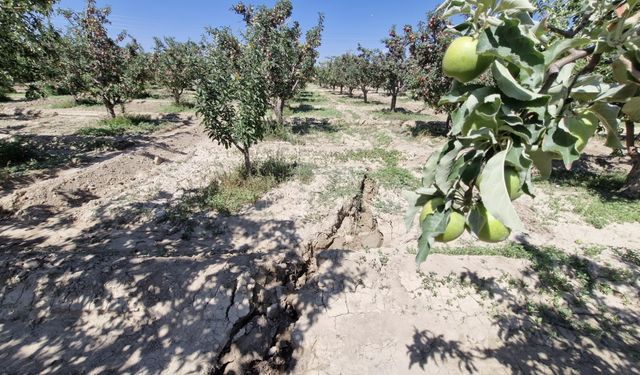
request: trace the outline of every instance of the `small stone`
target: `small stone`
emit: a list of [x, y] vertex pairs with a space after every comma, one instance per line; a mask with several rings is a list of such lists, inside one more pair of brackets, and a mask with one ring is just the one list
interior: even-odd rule
[[154, 164], [157, 165], [159, 165], [163, 163], [164, 161], [164, 159], [158, 156], [155, 156], [154, 160]]
[[23, 269], [33, 269], [37, 268], [40, 264], [37, 260], [31, 260], [23, 263]]
[[278, 353], [279, 349], [277, 346], [272, 346], [268, 351], [268, 356], [271, 357], [275, 356]]

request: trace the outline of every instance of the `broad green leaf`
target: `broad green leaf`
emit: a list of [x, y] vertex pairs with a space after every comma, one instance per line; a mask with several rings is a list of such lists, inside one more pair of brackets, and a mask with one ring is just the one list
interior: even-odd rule
[[633, 97], [622, 107], [622, 112], [626, 114], [630, 120], [636, 122], [640, 122], [640, 97]]
[[508, 96], [515, 99], [523, 101], [531, 101], [542, 97], [543, 96], [520, 85], [511, 74], [506, 66], [496, 60], [492, 66], [492, 72], [495, 80], [500, 90]]
[[523, 226], [513, 206], [506, 187], [504, 173], [506, 157], [509, 150], [503, 150], [492, 157], [487, 163], [482, 171], [481, 180], [479, 188], [481, 197], [484, 204], [488, 211], [497, 219], [510, 229], [515, 230], [522, 230]]
[[551, 174], [552, 168], [552, 163], [555, 154], [550, 152], [545, 152], [541, 149], [537, 148], [528, 151], [528, 156], [532, 161], [535, 167], [539, 170], [541, 177], [545, 180], [549, 178]]
[[571, 39], [561, 39], [552, 44], [547, 50], [543, 52], [545, 63], [547, 67], [555, 61], [562, 55], [569, 50], [575, 48], [579, 48], [587, 45], [592, 41], [588, 38], [573, 38]]
[[458, 140], [451, 142], [447, 146], [447, 152], [442, 155], [440, 159], [436, 168], [435, 179], [436, 186], [444, 193], [448, 192], [451, 187], [453, 182], [449, 178], [451, 171], [452, 166], [459, 153], [463, 146]]
[[593, 100], [595, 101], [618, 102], [622, 102], [628, 98], [635, 96], [639, 89], [639, 86], [632, 84], [628, 84], [624, 85], [618, 85], [610, 88], [602, 93]]
[[482, 87], [484, 88], [477, 89], [471, 92], [465, 102], [457, 109], [452, 114], [452, 126], [451, 133], [455, 135], [460, 133], [463, 127], [465, 120], [475, 109], [478, 105], [485, 102], [485, 98], [490, 97], [494, 94], [496, 94], [496, 89], [489, 87]]
[[[555, 127], [553, 127], [549, 130], [544, 140], [542, 150], [546, 152], [556, 153], [560, 155], [567, 169], [569, 169], [574, 161], [578, 160], [581, 154], [576, 150], [575, 146], [577, 138], [569, 132], [561, 127], [563, 125], [559, 125]], [[564, 118], [561, 123], [564, 121]]]
[[480, 34], [477, 49], [478, 53], [491, 55], [514, 64], [526, 71], [526, 75], [530, 77], [529, 79], [533, 86], [543, 79], [544, 71], [544, 55], [536, 49], [535, 41], [528, 37], [522, 34], [518, 26], [520, 21], [514, 19], [507, 19], [502, 26], [489, 28]]
[[421, 235], [418, 240], [418, 252], [416, 256], [416, 262], [419, 264], [425, 261], [429, 253], [433, 238], [444, 232], [448, 223], [450, 212], [436, 212], [433, 214], [428, 216], [421, 225]]
[[596, 114], [607, 130], [607, 140], [605, 145], [613, 149], [620, 149], [623, 147], [619, 137], [619, 131], [618, 133], [619, 123], [618, 116], [620, 109], [618, 106], [602, 102], [597, 102], [588, 108]]
[[520, 11], [535, 11], [536, 8], [527, 0], [502, 0], [498, 6], [495, 10], [498, 12], [513, 13]]
[[441, 154], [437, 152], [432, 152], [425, 165], [423, 173], [422, 181], [422, 185], [426, 187], [433, 185], [435, 178], [436, 167]]
[[410, 191], [406, 191], [402, 194], [408, 202], [409, 206], [408, 210], [405, 214], [405, 225], [408, 231], [412, 225], [416, 215], [422, 208], [431, 197], [427, 195], [418, 194]]

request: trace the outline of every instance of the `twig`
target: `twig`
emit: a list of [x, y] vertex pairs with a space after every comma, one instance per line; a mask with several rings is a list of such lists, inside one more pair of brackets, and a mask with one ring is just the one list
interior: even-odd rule
[[557, 77], [561, 69], [566, 65], [576, 61], [587, 56], [591, 55], [595, 49], [595, 45], [587, 48], [579, 50], [572, 49], [568, 55], [558, 60], [551, 64], [548, 70], [548, 76], [544, 84], [540, 90], [540, 93], [546, 93], [549, 89]]

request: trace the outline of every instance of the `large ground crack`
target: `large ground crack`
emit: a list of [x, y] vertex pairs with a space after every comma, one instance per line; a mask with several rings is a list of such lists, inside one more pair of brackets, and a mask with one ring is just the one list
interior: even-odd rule
[[377, 190], [375, 182], [364, 175], [357, 194], [340, 208], [328, 229], [317, 233], [315, 237], [304, 244], [296, 255], [292, 255], [270, 268], [256, 280], [249, 314], [236, 321], [230, 331], [228, 339], [217, 358], [211, 371], [211, 375], [232, 374], [280, 374], [289, 370], [294, 349], [292, 342], [293, 327], [302, 313], [295, 308], [296, 294], [316, 276], [317, 266], [316, 255], [323, 250], [339, 248], [357, 250], [364, 248], [381, 246], [384, 237], [377, 227], [377, 222], [370, 207]]

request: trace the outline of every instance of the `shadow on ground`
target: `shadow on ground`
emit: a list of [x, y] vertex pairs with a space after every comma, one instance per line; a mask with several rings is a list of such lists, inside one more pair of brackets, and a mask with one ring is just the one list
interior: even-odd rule
[[426, 136], [437, 137], [446, 137], [449, 131], [449, 130], [445, 121], [416, 121], [414, 125], [408, 128], [407, 131], [412, 137], [422, 137]]
[[[417, 364], [423, 369], [430, 363], [457, 361], [459, 372], [477, 373], [476, 361], [495, 360], [512, 372], [526, 374], [555, 373], [639, 374], [640, 370], [637, 366], [640, 355], [640, 334], [637, 330], [640, 317], [630, 306], [612, 304], [607, 295], [625, 290], [637, 292], [636, 286], [640, 278], [640, 265], [625, 260], [626, 268], [599, 264], [582, 256], [568, 254], [558, 249], [537, 247], [525, 242], [524, 247], [532, 264], [524, 271], [537, 282], [506, 287], [493, 278], [480, 277], [474, 272], [463, 272], [460, 276], [460, 282], [480, 291], [488, 292], [489, 298], [507, 306], [508, 313], [497, 315], [494, 319], [502, 341], [498, 347], [488, 348], [445, 338], [428, 330], [415, 329], [413, 340], [407, 347], [409, 355], [409, 368]], [[536, 295], [544, 297], [537, 300]]]
[[[166, 220], [167, 206], [161, 202], [173, 196], [167, 192], [160, 192], [146, 202], [130, 203], [118, 208], [99, 207], [94, 225], [60, 246], [36, 247], [52, 234], [73, 228], [78, 218], [59, 220], [43, 230], [41, 235], [25, 240], [14, 239], [7, 231], [31, 227], [32, 221], [4, 217], [0, 224], [6, 231], [0, 233], [0, 362], [4, 374], [47, 373], [57, 374], [98, 372], [165, 373], [208, 372], [213, 374], [282, 371], [296, 366], [290, 359], [293, 348], [290, 329], [299, 317], [299, 311], [312, 311], [303, 317], [312, 323], [323, 307], [314, 298], [291, 299], [295, 292], [314, 278], [314, 249], [299, 238], [294, 223], [288, 220], [254, 220], [239, 216], [222, 217], [205, 213], [190, 219], [194, 226], [189, 241], [183, 237], [184, 223], [177, 220]], [[324, 261], [341, 262], [343, 251], [334, 250], [334, 254]], [[329, 273], [320, 277], [332, 279], [341, 278], [348, 285], [349, 276]], [[325, 301], [342, 290], [337, 288], [324, 294]], [[80, 195], [69, 197], [72, 202], [84, 198]], [[305, 334], [296, 329], [296, 336]]]

